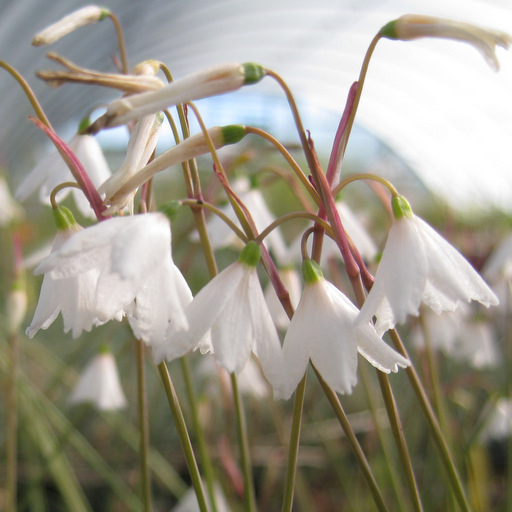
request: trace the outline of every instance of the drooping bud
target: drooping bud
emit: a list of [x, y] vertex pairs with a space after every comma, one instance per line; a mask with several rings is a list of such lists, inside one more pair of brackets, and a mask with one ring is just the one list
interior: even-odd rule
[[395, 220], [402, 218], [412, 217], [413, 215], [412, 209], [405, 197], [398, 195], [392, 197], [392, 209]]
[[136, 94], [113, 101], [109, 106], [105, 114], [96, 121], [91, 128], [93, 134], [103, 128], [120, 125], [178, 104], [204, 98], [223, 94], [239, 89], [245, 85], [253, 84], [261, 80], [265, 75], [264, 68], [256, 64], [248, 64], [230, 63], [209, 68], [192, 74], [177, 80], [155, 91]]
[[35, 35], [32, 41], [32, 45], [37, 46], [52, 44], [66, 35], [83, 26], [95, 23], [102, 20], [111, 13], [108, 9], [93, 5], [89, 5], [71, 13], [42, 31]]
[[426, 37], [452, 39], [470, 44], [481, 53], [491, 68], [496, 71], [499, 69], [499, 63], [495, 53], [496, 45], [508, 49], [512, 42], [512, 37], [507, 33], [496, 30], [483, 28], [472, 24], [432, 16], [408, 14], [386, 24], [380, 31], [380, 36], [390, 39], [407, 41]]
[[[159, 172], [187, 160], [209, 153], [210, 149], [203, 133], [198, 133], [184, 140], [160, 155], [119, 186], [117, 190], [110, 190], [103, 203], [110, 206], [107, 212], [113, 211], [123, 207], [135, 191], [152, 177]], [[208, 133], [216, 150], [226, 145], [237, 143], [246, 135], [246, 128], [242, 125], [229, 125], [221, 127], [217, 126], [209, 129]]]

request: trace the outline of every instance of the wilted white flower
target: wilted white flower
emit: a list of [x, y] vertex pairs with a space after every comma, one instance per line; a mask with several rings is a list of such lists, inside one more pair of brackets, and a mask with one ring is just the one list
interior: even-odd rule
[[[39, 188], [39, 200], [45, 204], [49, 204], [52, 190], [63, 182], [74, 181], [70, 170], [58, 152], [52, 152], [40, 161], [37, 165], [25, 178], [17, 189], [15, 196], [19, 201], [24, 201]], [[97, 188], [110, 176], [110, 171], [99, 143], [93, 136], [76, 134], [70, 141], [68, 146], [82, 164], [93, 185]], [[74, 201], [82, 215], [91, 218], [95, 218], [94, 212], [82, 191], [75, 188], [67, 188], [57, 194], [57, 200], [62, 201], [70, 191], [73, 195]]]
[[[131, 176], [116, 183], [116, 187], [109, 186], [108, 194], [104, 202], [111, 205], [111, 210], [117, 209], [123, 207], [131, 198], [136, 190], [156, 174], [174, 165], [210, 152], [210, 149], [203, 133], [198, 133], [182, 141], [152, 160], [152, 161], [140, 169]], [[217, 126], [209, 129], [208, 133], [215, 148], [219, 148], [225, 145], [233, 144], [241, 140], [246, 134], [244, 125], [228, 125], [223, 127]]]
[[319, 266], [313, 260], [306, 260], [303, 264], [304, 288], [301, 300], [291, 322], [285, 337], [283, 348], [283, 363], [284, 377], [282, 386], [273, 393], [278, 398], [288, 399], [303, 376], [310, 360], [327, 384], [335, 391], [341, 393], [350, 393], [357, 380], [357, 356], [358, 352], [374, 366], [385, 373], [396, 372], [398, 368], [409, 366], [410, 362], [386, 344], [380, 337], [370, 323], [355, 326], [354, 322], [359, 310], [339, 289], [325, 280]]
[[475, 300], [487, 307], [498, 304], [498, 299], [475, 270], [459, 252], [421, 219], [414, 214], [403, 196], [394, 196], [392, 202], [395, 219], [390, 231], [376, 275], [374, 284], [359, 314], [358, 322], [365, 324], [377, 316], [376, 328], [379, 333], [405, 322], [408, 314], [417, 316], [422, 301], [437, 312], [455, 310], [460, 303]]
[[110, 411], [121, 409], [127, 406], [127, 401], [121, 386], [120, 380], [114, 357], [109, 351], [102, 351], [89, 362], [81, 374], [79, 379], [75, 385], [69, 398], [69, 403], [74, 404], [85, 402], [89, 402], [96, 406], [99, 410]]
[[[98, 189], [100, 195], [105, 194], [104, 204], [110, 204], [111, 198], [125, 183], [145, 166], [146, 166], [156, 147], [159, 137], [163, 120], [163, 114], [148, 115], [136, 123], [131, 133], [124, 162], [119, 169], [106, 180], [101, 185]], [[133, 214], [133, 198], [137, 190], [135, 189], [125, 196], [126, 203], [122, 205], [116, 205], [115, 210], [120, 209], [128, 204]]]
[[93, 5], [89, 5], [71, 13], [34, 36], [32, 43], [35, 46], [51, 44], [80, 27], [100, 21], [107, 17], [110, 13], [107, 9]]
[[163, 345], [153, 348], [153, 355], [157, 362], [163, 359], [171, 360], [180, 357], [197, 346], [199, 342], [207, 333], [211, 331], [211, 343], [217, 362], [230, 373], [234, 372], [240, 374], [253, 351], [259, 359], [265, 376], [274, 387], [281, 377], [281, 348], [277, 332], [266, 304], [257, 273], [257, 264], [260, 258], [259, 246], [253, 242], [249, 242], [242, 252], [239, 259], [225, 269], [207, 284], [184, 310], [188, 321], [188, 330], [181, 330], [171, 325], [168, 336]]
[[265, 70], [261, 66], [251, 63], [228, 63], [208, 68], [174, 81], [156, 91], [150, 91], [121, 98], [112, 102], [107, 109], [106, 113], [95, 122], [92, 128], [94, 132], [102, 128], [115, 126], [139, 119], [149, 114], [157, 112], [178, 104], [235, 91], [245, 85], [256, 83], [265, 76]]
[[481, 53], [491, 68], [496, 71], [499, 69], [499, 62], [495, 54], [496, 45], [506, 49], [510, 46], [512, 39], [510, 35], [501, 31], [479, 27], [475, 25], [453, 20], [424, 15], [407, 14], [389, 23], [382, 28], [380, 34], [384, 37], [406, 41], [424, 37], [439, 38], [445, 38], [465, 42], [470, 44]]
[[[66, 283], [78, 283], [82, 285], [69, 290], [66, 294], [52, 299], [55, 310], [42, 325], [32, 329], [32, 336], [38, 328], [45, 328], [53, 322], [60, 309], [70, 307], [66, 304], [76, 302], [76, 319], [71, 314], [69, 319], [75, 338], [85, 328], [114, 319], [120, 320], [127, 313], [137, 335], [149, 344], [155, 342], [155, 338], [163, 334], [171, 321], [184, 328], [187, 324], [183, 311], [184, 287], [183, 278], [172, 262], [170, 225], [166, 217], [158, 212], [138, 215], [112, 218], [78, 232], [71, 236], [36, 268], [35, 273], [45, 273], [45, 278], [55, 286], [61, 286]], [[88, 323], [78, 322], [81, 315], [88, 319]], [[87, 278], [87, 287], [81, 282]]]

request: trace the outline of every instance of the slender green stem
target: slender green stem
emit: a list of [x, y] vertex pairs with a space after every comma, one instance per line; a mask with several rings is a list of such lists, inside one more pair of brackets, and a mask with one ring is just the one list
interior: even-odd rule
[[20, 73], [11, 66], [4, 61], [0, 60], [0, 66], [10, 73], [17, 81], [22, 88], [30, 102], [40, 121], [45, 124], [49, 128], [51, 128], [51, 124], [43, 110], [41, 106], [34, 93], [27, 82]]
[[399, 454], [406, 481], [409, 489], [415, 512], [422, 512], [423, 509], [409, 453], [406, 442], [395, 399], [387, 375], [377, 369], [378, 379], [392, 431]]
[[212, 512], [217, 512], [216, 500], [214, 490], [215, 477], [210, 455], [208, 451], [203, 429], [199, 418], [199, 414], [195, 390], [193, 385], [187, 356], [180, 358], [181, 366], [186, 389], [188, 402], [191, 412], [195, 435], [198, 445], [201, 463], [204, 471], [209, 498]]
[[247, 428], [240, 391], [239, 390], [237, 376], [233, 373], [230, 374], [234, 400], [238, 438], [241, 462], [244, 481], [244, 492], [245, 512], [256, 512], [256, 507], [252, 471], [250, 459], [250, 453], [247, 432]]
[[209, 512], [201, 478], [191, 442], [177, 395], [165, 362], [161, 362], [158, 366], [158, 370], [163, 383], [171, 411], [177, 430], [180, 441], [184, 454], [191, 479], [198, 503], [201, 512]]
[[282, 512], [291, 512], [292, 510], [295, 482], [297, 471], [297, 461], [299, 448], [303, 406], [306, 386], [306, 373], [298, 385], [295, 392], [293, 416], [288, 451], [287, 467], [282, 508]]
[[380, 512], [389, 512], [381, 492], [369, 464], [363, 451], [351, 426], [343, 408], [336, 394], [327, 384], [323, 379], [321, 375], [313, 364], [313, 368], [325, 394], [349, 442], [365, 478], [370, 488], [375, 504]]
[[139, 417], [140, 443], [140, 460], [141, 482], [141, 488], [142, 500], [144, 504], [144, 512], [151, 512], [152, 506], [151, 479], [150, 475], [149, 452], [149, 434], [148, 415], [146, 391], [145, 372], [144, 343], [136, 339], [137, 382], [138, 407]]
[[7, 391], [7, 401], [6, 405], [7, 413], [6, 438], [6, 512], [16, 512], [17, 508], [17, 486], [18, 480], [17, 476], [18, 470], [17, 462], [18, 434], [18, 388], [17, 384], [18, 372], [19, 339], [18, 332], [10, 334], [9, 341], [9, 371]]
[[354, 174], [342, 180], [333, 190], [333, 196], [336, 197], [339, 192], [345, 187], [349, 184], [356, 181], [367, 180], [378, 182], [388, 189], [391, 194], [395, 196], [399, 194], [396, 188], [389, 181], [384, 178], [374, 174], [370, 173], [357, 173], [359, 174]]
[[[437, 419], [416, 371], [413, 365], [405, 369], [409, 380], [427, 420], [431, 433], [438, 448], [444, 467], [447, 472], [450, 484], [461, 510], [467, 512], [471, 510], [451, 454]], [[409, 357], [401, 339], [396, 330], [389, 330], [392, 341], [399, 352], [405, 357]]]

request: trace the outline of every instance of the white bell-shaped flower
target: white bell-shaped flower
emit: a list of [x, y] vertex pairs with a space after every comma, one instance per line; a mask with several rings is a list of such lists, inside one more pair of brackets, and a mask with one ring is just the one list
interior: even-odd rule
[[422, 301], [437, 312], [456, 310], [459, 303], [477, 301], [487, 307], [498, 304], [498, 299], [471, 265], [458, 251], [427, 224], [413, 213], [405, 198], [396, 195], [392, 201], [395, 220], [391, 228], [375, 278], [374, 284], [362, 308], [357, 321], [364, 324], [377, 317], [376, 328], [379, 333], [405, 322], [408, 315], [417, 316]]
[[117, 410], [127, 406], [127, 401], [123, 391], [114, 357], [108, 350], [102, 350], [99, 354], [94, 357], [86, 366], [75, 385], [69, 398], [71, 404], [90, 402], [100, 410], [109, 411]]
[[260, 248], [255, 242], [249, 242], [242, 252], [239, 259], [221, 272], [205, 286], [185, 309], [189, 329], [183, 330], [171, 324], [166, 342], [153, 348], [154, 359], [158, 362], [164, 359], [172, 360], [197, 347], [202, 339], [211, 331], [211, 343], [217, 362], [230, 373], [234, 372], [238, 374], [242, 371], [252, 351], [259, 358], [265, 378], [275, 387], [281, 377], [281, 348], [277, 332], [266, 304], [257, 273], [257, 264], [260, 258]]
[[304, 375], [310, 360], [327, 384], [335, 391], [341, 393], [350, 393], [357, 380], [357, 356], [358, 352], [374, 366], [385, 373], [396, 372], [398, 368], [409, 366], [410, 362], [386, 344], [380, 337], [370, 323], [355, 326], [354, 322], [359, 310], [340, 290], [324, 278], [319, 266], [313, 260], [306, 260], [303, 264], [304, 288], [301, 300], [289, 326], [283, 345], [283, 360], [284, 379], [281, 387], [273, 392], [276, 398], [288, 399]]

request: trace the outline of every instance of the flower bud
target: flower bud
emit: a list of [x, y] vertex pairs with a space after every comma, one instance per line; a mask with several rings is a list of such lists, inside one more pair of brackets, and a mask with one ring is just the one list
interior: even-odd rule
[[512, 37], [508, 34], [501, 31], [483, 28], [472, 24], [441, 18], [423, 15], [408, 14], [386, 24], [380, 31], [380, 36], [391, 39], [406, 41], [425, 37], [444, 38], [465, 42], [470, 44], [481, 53], [492, 69], [496, 71], [499, 69], [499, 63], [495, 54], [496, 45], [507, 49], [511, 45]]
[[113, 101], [109, 106], [106, 113], [95, 122], [91, 128], [92, 134], [105, 127], [116, 126], [181, 103], [218, 95], [237, 90], [245, 85], [253, 84], [261, 80], [265, 75], [265, 70], [260, 65], [249, 63], [244, 64], [234, 63], [229, 63], [209, 68], [192, 74], [175, 81], [157, 90], [136, 94]]
[[47, 45], [55, 42], [80, 27], [97, 22], [102, 20], [110, 14], [109, 10], [95, 5], [89, 5], [78, 10], [66, 16], [57, 22], [48, 27], [34, 36], [32, 43], [35, 46]]

